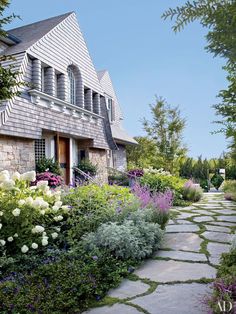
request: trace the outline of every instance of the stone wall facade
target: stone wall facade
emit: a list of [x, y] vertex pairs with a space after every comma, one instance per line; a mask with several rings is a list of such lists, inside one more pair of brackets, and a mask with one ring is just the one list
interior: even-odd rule
[[106, 183], [108, 182], [108, 178], [107, 161], [107, 152], [106, 150], [98, 149], [91, 149], [90, 147], [89, 152], [89, 160], [95, 165], [97, 165], [98, 169], [97, 177], [101, 183]]
[[127, 169], [127, 164], [126, 147], [124, 145], [118, 144], [117, 145], [118, 150], [113, 151], [113, 164], [115, 169], [122, 171], [126, 171]]
[[1, 136], [0, 134], [0, 170], [8, 170], [11, 172], [17, 171], [21, 173], [32, 170], [35, 170], [35, 157], [34, 144], [34, 140], [15, 137]]

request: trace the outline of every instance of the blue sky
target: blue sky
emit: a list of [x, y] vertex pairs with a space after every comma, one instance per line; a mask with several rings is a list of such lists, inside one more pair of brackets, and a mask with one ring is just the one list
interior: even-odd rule
[[216, 96], [219, 90], [226, 86], [225, 74], [221, 68], [224, 60], [214, 58], [203, 49], [206, 43], [204, 38], [206, 31], [197, 23], [190, 25], [177, 35], [171, 29], [171, 22], [162, 20], [161, 15], [168, 8], [183, 4], [184, 0], [167, 0], [163, 1], [151, 0], [44, 0], [37, 1], [20, 0], [12, 0], [9, 11], [19, 15], [22, 20], [17, 20], [12, 23], [12, 28], [71, 11], [75, 11], [96, 69], [108, 69], [110, 73], [121, 105], [125, 116], [124, 125], [131, 135], [145, 135], [140, 121], [143, 116], [150, 118], [149, 104], [154, 102], [155, 95], [164, 97], [170, 104], [179, 105], [183, 116], [187, 119], [187, 126], [184, 133], [184, 141], [188, 147], [190, 156], [216, 157], [226, 150], [226, 141], [222, 135], [212, 135], [209, 133], [218, 127], [211, 122], [216, 119], [211, 105], [217, 103]]

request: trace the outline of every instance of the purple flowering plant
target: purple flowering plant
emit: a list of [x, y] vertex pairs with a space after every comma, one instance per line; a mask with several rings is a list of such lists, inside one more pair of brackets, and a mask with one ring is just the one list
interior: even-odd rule
[[142, 186], [136, 183], [133, 187], [132, 191], [137, 198], [139, 199], [141, 206], [142, 209], [149, 208], [153, 209], [153, 222], [160, 224], [162, 228], [164, 228], [169, 219], [170, 211], [170, 209], [173, 203], [174, 198], [174, 194], [171, 190], [167, 190], [164, 192], [151, 192], [149, 188], [145, 186]]
[[33, 186], [38, 185], [36, 184], [40, 181], [48, 181], [48, 183], [49, 187], [54, 188], [55, 188], [62, 185], [63, 184], [63, 180], [61, 176], [59, 175], [54, 174], [48, 171], [41, 173], [37, 173], [36, 176], [36, 180], [30, 184]]
[[142, 177], [144, 175], [144, 171], [141, 169], [133, 169], [128, 171], [128, 176], [129, 178], [133, 178]]

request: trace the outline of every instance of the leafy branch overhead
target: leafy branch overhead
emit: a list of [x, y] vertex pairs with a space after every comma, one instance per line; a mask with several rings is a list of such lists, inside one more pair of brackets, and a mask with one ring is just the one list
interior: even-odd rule
[[199, 0], [197, 1], [187, 1], [183, 6], [179, 6], [173, 9], [171, 8], [166, 11], [161, 18], [174, 20], [173, 30], [177, 32], [184, 28], [188, 24], [198, 20], [202, 26], [208, 28], [209, 30], [206, 36], [207, 43], [206, 50], [216, 56], [222, 57], [226, 60], [226, 64], [223, 68], [227, 73], [228, 86], [227, 89], [220, 91], [218, 96], [222, 101], [214, 106], [217, 115], [223, 117], [223, 120], [219, 119], [218, 123], [222, 125], [222, 130], [226, 135], [226, 137], [232, 139], [232, 147], [236, 152], [236, 0]]
[[[20, 95], [19, 87], [27, 85], [23, 82], [20, 82], [19, 78], [20, 72], [15, 70], [13, 65], [14, 61], [14, 57], [12, 56], [1, 55], [0, 58], [0, 101], [8, 100], [14, 98], [12, 97], [16, 96]], [[6, 17], [3, 17], [4, 12], [7, 7], [8, 7], [10, 2], [7, 0], [0, 0], [0, 36], [4, 38], [5, 37], [7, 37], [7, 33], [3, 30], [4, 26], [5, 26], [10, 23], [17, 17], [14, 13]]]

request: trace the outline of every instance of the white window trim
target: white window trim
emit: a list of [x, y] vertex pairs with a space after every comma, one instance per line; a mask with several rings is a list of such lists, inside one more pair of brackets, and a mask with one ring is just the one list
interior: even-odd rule
[[70, 68], [69, 67], [67, 72], [68, 74], [68, 99], [69, 103], [74, 104], [72, 105], [76, 105], [76, 81], [74, 73], [72, 69]]

